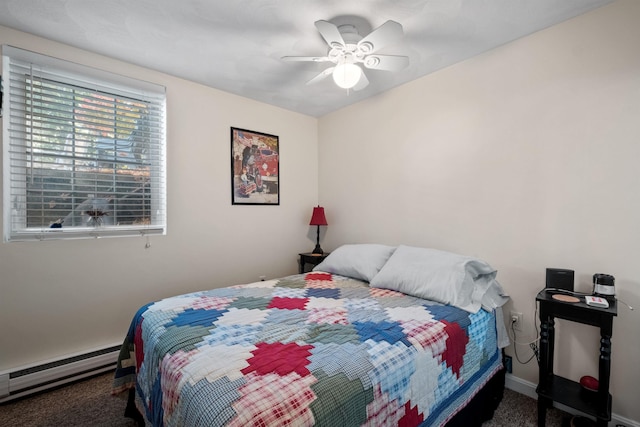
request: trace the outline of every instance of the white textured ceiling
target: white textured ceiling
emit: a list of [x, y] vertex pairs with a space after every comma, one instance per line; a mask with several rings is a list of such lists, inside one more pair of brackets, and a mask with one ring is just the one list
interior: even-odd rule
[[[187, 79], [218, 89], [305, 114], [318, 117], [506, 43], [609, 3], [614, 0], [0, 0], [0, 24], [80, 48]], [[280, 58], [287, 55], [325, 55], [328, 48], [313, 24], [320, 19], [338, 24], [353, 23], [363, 36], [390, 19], [403, 24], [405, 36], [401, 42], [384, 48], [378, 53], [410, 56], [410, 66], [399, 72], [365, 70], [371, 84], [361, 91], [349, 93], [335, 86], [330, 78], [313, 85], [304, 84], [329, 65], [322, 63], [283, 62]]]

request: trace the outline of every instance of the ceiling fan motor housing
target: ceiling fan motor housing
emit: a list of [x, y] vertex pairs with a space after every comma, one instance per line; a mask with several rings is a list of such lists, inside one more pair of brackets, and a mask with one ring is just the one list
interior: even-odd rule
[[373, 50], [373, 44], [369, 42], [359, 43], [363, 38], [358, 32], [357, 28], [354, 25], [346, 24], [337, 27], [344, 42], [344, 45], [337, 42], [333, 42], [328, 57], [337, 59], [337, 63], [348, 63], [352, 64], [358, 62], [365, 62], [365, 65], [376, 65], [376, 61], [374, 57], [370, 62], [364, 57]]
[[328, 21], [320, 20], [315, 22], [316, 27], [329, 46], [329, 51], [325, 57], [282, 57], [289, 61], [297, 61], [332, 62], [336, 66], [329, 67], [307, 82], [307, 84], [318, 82], [332, 73], [337, 85], [348, 89], [360, 90], [367, 86], [369, 82], [360, 65], [361, 63], [365, 68], [377, 70], [397, 71], [407, 66], [409, 58], [405, 56], [400, 56], [373, 54], [379, 49], [400, 39], [403, 34], [402, 25], [396, 22], [389, 20], [363, 38], [359, 33], [355, 25], [347, 24], [338, 26]]

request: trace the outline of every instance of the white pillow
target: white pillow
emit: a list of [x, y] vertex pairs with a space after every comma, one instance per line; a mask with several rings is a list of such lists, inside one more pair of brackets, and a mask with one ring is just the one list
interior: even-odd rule
[[[456, 306], [467, 311], [475, 313], [480, 309], [485, 295], [490, 290], [498, 294], [504, 294], [495, 278], [497, 271], [484, 261], [470, 257], [433, 249], [404, 246], [399, 246], [381, 270], [370, 282], [371, 287], [391, 289], [414, 296]], [[488, 298], [487, 305], [500, 304], [499, 298]]]
[[313, 271], [321, 271], [353, 278], [369, 282], [373, 279], [387, 261], [394, 251], [396, 247], [378, 244], [348, 244], [339, 247], [331, 253], [319, 264], [313, 268]]
[[472, 301], [476, 302], [479, 301], [482, 307], [487, 311], [491, 312], [495, 309], [502, 306], [508, 301], [509, 297], [504, 291], [502, 287], [497, 280], [489, 275], [479, 277], [479, 278], [474, 281], [474, 292], [472, 296]]

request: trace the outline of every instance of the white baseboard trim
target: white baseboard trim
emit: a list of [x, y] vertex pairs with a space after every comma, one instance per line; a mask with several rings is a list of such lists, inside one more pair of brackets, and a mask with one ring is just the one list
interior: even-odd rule
[[[505, 381], [505, 387], [519, 393], [537, 400], [537, 395], [536, 391], [537, 384], [532, 383], [510, 374], [506, 374]], [[612, 415], [612, 419], [609, 423], [610, 427], [622, 426], [627, 427], [640, 427], [640, 422], [635, 421], [618, 415], [614, 413]], [[573, 415], [586, 415], [574, 409], [553, 401], [553, 406], [563, 411]]]

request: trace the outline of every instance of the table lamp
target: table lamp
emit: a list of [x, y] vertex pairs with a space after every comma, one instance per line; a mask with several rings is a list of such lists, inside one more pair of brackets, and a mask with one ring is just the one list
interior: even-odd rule
[[324, 208], [318, 205], [318, 206], [313, 208], [313, 213], [309, 225], [313, 225], [317, 226], [317, 242], [315, 248], [312, 253], [315, 254], [323, 254], [323, 251], [319, 244], [320, 226], [324, 226], [328, 225], [327, 222], [324, 211]]

